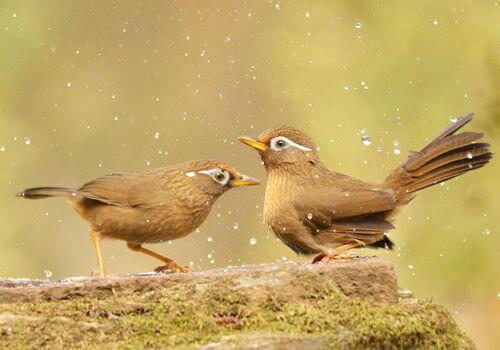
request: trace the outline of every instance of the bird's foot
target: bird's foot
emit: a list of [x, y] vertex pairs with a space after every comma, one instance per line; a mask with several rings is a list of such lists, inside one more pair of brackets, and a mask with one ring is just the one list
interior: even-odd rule
[[312, 263], [314, 264], [321, 263], [325, 263], [331, 260], [338, 259], [352, 259], [358, 257], [358, 255], [354, 253], [348, 253], [340, 254], [335, 252], [331, 254], [320, 254], [313, 259]]
[[90, 274], [91, 277], [106, 277], [106, 273], [105, 270], [93, 270]]
[[325, 254], [321, 254], [317, 255], [312, 261], [312, 264], [316, 264], [322, 261], [322, 259], [327, 255]]
[[189, 267], [187, 266], [182, 266], [173, 261], [171, 261], [162, 266], [157, 267], [154, 271], [157, 272], [169, 271], [174, 272], [180, 272], [184, 273], [189, 271]]

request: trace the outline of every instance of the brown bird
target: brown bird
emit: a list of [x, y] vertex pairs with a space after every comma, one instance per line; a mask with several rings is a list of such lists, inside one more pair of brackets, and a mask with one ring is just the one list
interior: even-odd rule
[[268, 174], [264, 208], [265, 220], [271, 231], [284, 243], [299, 254], [318, 254], [312, 262], [327, 261], [352, 248], [365, 247], [385, 248], [392, 249], [393, 244], [385, 233], [394, 227], [390, 221], [399, 208], [411, 201], [417, 191], [442, 182], [483, 166], [493, 157], [488, 143], [475, 143], [484, 134], [475, 132], [454, 133], [473, 119], [471, 114], [456, 121], [418, 152], [412, 152], [405, 163], [395, 169], [382, 181], [375, 183], [368, 183], [328, 169], [321, 162], [311, 138], [301, 131], [285, 125], [275, 127], [263, 132], [256, 140], [241, 136], [240, 141], [258, 150]]
[[77, 213], [91, 224], [90, 237], [95, 247], [100, 276], [105, 275], [99, 243], [102, 238], [112, 238], [126, 241], [129, 249], [149, 255], [165, 263], [154, 271], [170, 270], [184, 272], [188, 269], [179, 265], [172, 260], [142, 247], [143, 243], [158, 243], [183, 237], [189, 234], [204, 222], [217, 198], [229, 189], [235, 187], [260, 184], [256, 179], [241, 174], [230, 165], [215, 160], [197, 160], [167, 167], [146, 171], [111, 174], [94, 180], [77, 189], [49, 187], [30, 188], [18, 194], [19, 198], [38, 199], [57, 196], [66, 197]]

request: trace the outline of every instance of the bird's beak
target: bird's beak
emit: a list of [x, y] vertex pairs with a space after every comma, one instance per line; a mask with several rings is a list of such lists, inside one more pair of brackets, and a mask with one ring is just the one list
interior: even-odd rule
[[258, 141], [252, 139], [248, 137], [242, 137], [239, 137], [239, 141], [257, 150], [262, 151], [266, 151], [268, 148], [268, 146]]
[[235, 180], [232, 180], [230, 184], [232, 188], [233, 187], [248, 186], [253, 185], [257, 185], [261, 183], [256, 179], [242, 174], [239, 179]]

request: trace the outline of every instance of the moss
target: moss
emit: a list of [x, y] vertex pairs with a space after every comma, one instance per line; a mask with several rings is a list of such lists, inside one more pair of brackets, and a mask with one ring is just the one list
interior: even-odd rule
[[293, 279], [292, 286], [288, 288], [270, 287], [262, 294], [262, 287], [240, 287], [237, 279], [209, 281], [202, 285], [193, 280], [183, 283], [138, 294], [101, 299], [82, 298], [64, 301], [0, 305], [0, 349], [71, 348], [100, 349], [192, 348], [225, 338], [233, 345], [252, 334], [264, 334], [276, 337], [285, 336], [290, 339], [320, 338], [323, 347], [334, 349], [416, 349], [433, 349], [474, 348], [473, 344], [459, 329], [447, 311], [429, 301], [400, 304], [382, 304], [371, 301], [347, 297], [337, 289], [336, 285], [313, 273], [299, 272]]

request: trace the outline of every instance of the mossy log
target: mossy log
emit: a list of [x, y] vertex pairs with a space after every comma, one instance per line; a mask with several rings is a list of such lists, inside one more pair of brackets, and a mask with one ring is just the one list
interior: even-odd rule
[[457, 326], [451, 316], [444, 308], [429, 301], [420, 301], [398, 291], [396, 276], [391, 263], [379, 258], [358, 258], [316, 265], [291, 264], [243, 266], [180, 274], [153, 274], [99, 278], [76, 278], [59, 281], [27, 280], [0, 280], [0, 349], [81, 348], [90, 349], [353, 349], [473, 349], [474, 345]]

